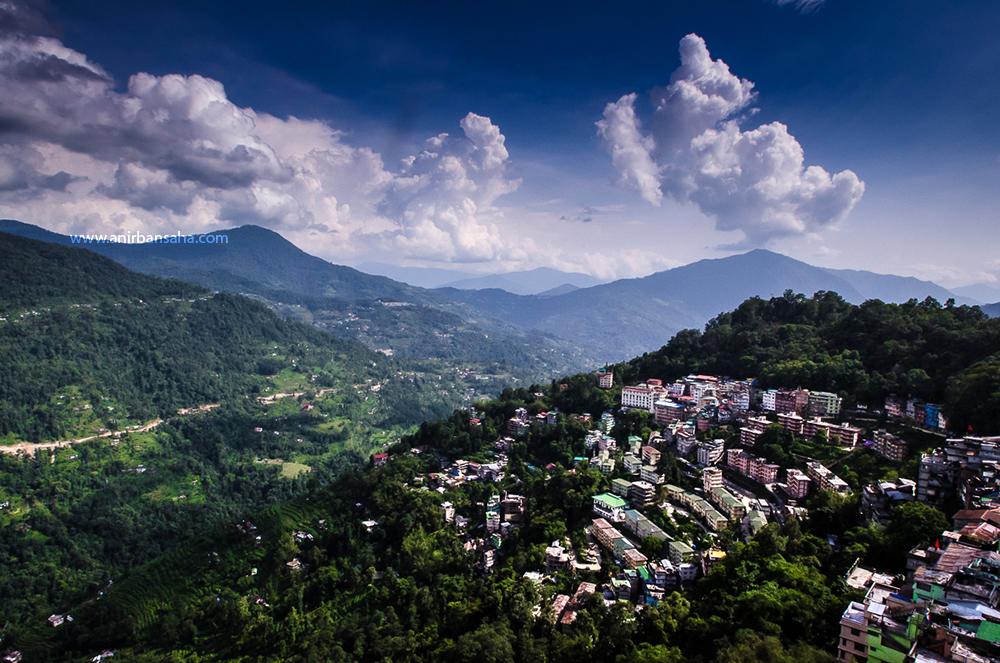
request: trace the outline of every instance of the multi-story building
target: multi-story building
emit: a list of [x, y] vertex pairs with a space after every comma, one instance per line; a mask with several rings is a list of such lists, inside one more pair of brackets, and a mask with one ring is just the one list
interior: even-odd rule
[[890, 418], [897, 419], [901, 419], [905, 413], [905, 400], [901, 397], [895, 394], [891, 394], [885, 398], [885, 412]]
[[597, 372], [597, 379], [598, 387], [602, 389], [610, 389], [613, 385], [614, 375], [612, 371], [606, 371], [602, 370]]
[[742, 500], [723, 487], [717, 487], [707, 494], [711, 503], [715, 505], [722, 513], [732, 520], [741, 520], [746, 513], [746, 507]]
[[668, 543], [668, 556], [671, 563], [676, 567], [683, 563], [689, 563], [695, 558], [695, 552], [686, 542], [674, 540]]
[[623, 466], [626, 472], [635, 475], [639, 473], [643, 463], [641, 459], [631, 454], [626, 454], [623, 459]]
[[643, 463], [647, 465], [657, 466], [659, 464], [661, 455], [660, 451], [653, 447], [646, 444], [641, 450]]
[[638, 507], [643, 508], [654, 503], [656, 498], [656, 486], [646, 481], [637, 481], [631, 483], [628, 493], [628, 497], [632, 504]]
[[884, 525], [887, 525], [893, 512], [900, 506], [915, 499], [916, 484], [912, 480], [902, 479], [896, 482], [883, 481], [875, 484], [866, 485], [862, 488], [861, 511], [866, 518]]
[[627, 497], [631, 486], [633, 482], [621, 478], [613, 479], [611, 489], [614, 494], [623, 497]]
[[625, 519], [622, 525], [640, 541], [650, 537], [656, 538], [660, 540], [667, 540], [667, 535], [658, 526], [637, 510], [631, 509], [625, 511]]
[[627, 386], [622, 389], [622, 407], [632, 409], [643, 409], [651, 413], [653, 412], [654, 396], [652, 389], [645, 385], [640, 385], [636, 386]]
[[808, 495], [811, 485], [811, 481], [808, 476], [797, 470], [792, 469], [787, 472], [787, 491], [790, 497], [794, 499], [803, 499]]
[[703, 482], [703, 489], [706, 495], [716, 488], [721, 488], [723, 484], [722, 470], [717, 467], [707, 467], [703, 472], [702, 478]]
[[840, 425], [824, 422], [817, 417], [804, 421], [802, 434], [808, 438], [813, 438], [822, 430], [826, 432], [826, 436], [828, 443], [844, 447], [848, 447], [852, 448], [857, 445], [860, 440], [863, 431], [861, 429], [849, 426], [845, 424]]
[[657, 400], [654, 404], [654, 418], [657, 425], [663, 426], [683, 420], [685, 412], [685, 408], [682, 404], [666, 400]]
[[908, 443], [897, 436], [880, 429], [874, 433], [874, 439], [872, 447], [875, 452], [892, 461], [900, 462], [904, 460], [908, 453]]
[[762, 484], [770, 484], [776, 481], [780, 466], [769, 463], [763, 459], [736, 448], [727, 450], [727, 465], [742, 474]]
[[839, 415], [841, 408], [842, 399], [835, 394], [827, 392], [814, 392], [808, 392], [808, 410], [811, 415], [822, 417], [835, 417]]
[[758, 436], [765, 431], [771, 422], [764, 417], [749, 417], [741, 429], [740, 444], [747, 447], [752, 447], [756, 442]]
[[769, 389], [761, 394], [761, 406], [764, 411], [776, 411], [776, 404], [777, 390], [773, 389]]
[[640, 474], [641, 480], [654, 485], [658, 485], [664, 483], [665, 479], [663, 474], [658, 471], [657, 468], [651, 465], [644, 465], [640, 470]]
[[780, 412], [777, 416], [778, 422], [784, 431], [798, 435], [803, 436], [805, 420], [794, 412]]
[[626, 507], [626, 502], [621, 497], [608, 493], [593, 496], [593, 511], [601, 517], [609, 520], [613, 522], [621, 522], [624, 518], [624, 511]]
[[718, 463], [724, 453], [724, 441], [720, 439], [703, 442], [698, 448], [697, 454], [698, 462], [702, 465], [709, 466]]
[[775, 396], [775, 411], [779, 414], [795, 414], [797, 410], [796, 405], [797, 398], [795, 392], [789, 391], [778, 391]]
[[930, 454], [922, 454], [918, 472], [917, 493], [917, 501], [940, 509], [948, 499], [956, 494], [961, 465], [959, 460], [951, 460], [945, 451], [938, 450]]
[[818, 490], [831, 490], [838, 493], [846, 494], [851, 492], [849, 485], [820, 463], [816, 461], [807, 462], [807, 475], [816, 483]]
[[559, 571], [571, 568], [571, 561], [563, 546], [555, 543], [551, 546], [547, 547], [546, 552], [546, 573], [550, 575]]

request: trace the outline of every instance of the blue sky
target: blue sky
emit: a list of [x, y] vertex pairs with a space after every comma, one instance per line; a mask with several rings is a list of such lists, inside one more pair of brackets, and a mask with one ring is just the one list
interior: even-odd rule
[[[0, 181], [0, 214], [64, 232], [196, 230], [254, 223], [274, 228], [311, 253], [348, 265], [370, 260], [488, 272], [549, 266], [611, 278], [634, 276], [762, 245], [814, 264], [913, 275], [951, 285], [995, 281], [1000, 273], [1000, 131], [996, 128], [1000, 94], [1000, 7], [994, 2], [773, 2], [766, 0], [608, 3], [469, 3], [50, 2], [43, 8], [3, 0], [0, 11], [7, 18], [0, 56]], [[669, 103], [658, 112], [650, 96], [656, 88]], [[679, 49], [688, 34], [689, 59], [683, 72]], [[53, 75], [56, 61], [76, 68]]]

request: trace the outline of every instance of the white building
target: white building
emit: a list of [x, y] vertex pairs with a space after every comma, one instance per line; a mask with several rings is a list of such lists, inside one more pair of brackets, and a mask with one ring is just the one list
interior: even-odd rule
[[640, 385], [636, 386], [627, 386], [622, 389], [622, 406], [633, 409], [643, 409], [651, 413], [653, 412], [655, 399], [653, 390], [645, 385]]

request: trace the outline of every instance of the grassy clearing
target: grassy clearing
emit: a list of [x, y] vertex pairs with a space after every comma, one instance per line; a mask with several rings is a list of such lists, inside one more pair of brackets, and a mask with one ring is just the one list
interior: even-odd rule
[[282, 464], [280, 474], [281, 478], [293, 479], [304, 473], [308, 473], [311, 472], [311, 468], [307, 465], [295, 462], [286, 462]]

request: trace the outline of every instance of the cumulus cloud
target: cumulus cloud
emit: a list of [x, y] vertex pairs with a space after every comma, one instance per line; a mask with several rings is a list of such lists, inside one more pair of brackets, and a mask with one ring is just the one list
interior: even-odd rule
[[515, 190], [520, 182], [507, 176], [509, 157], [503, 136], [490, 119], [470, 113], [460, 123], [463, 136], [441, 135], [428, 140], [423, 152], [404, 160], [397, 170], [389, 170], [374, 149], [347, 145], [342, 134], [323, 121], [278, 118], [233, 104], [219, 81], [200, 76], [133, 74], [122, 93], [104, 68], [50, 36], [40, 14], [22, 2], [0, 1], [0, 207], [0, 213], [67, 231], [174, 228], [195, 231], [251, 222], [290, 232], [322, 233], [327, 254], [361, 244], [442, 260], [480, 261], [522, 256], [524, 249], [503, 242], [494, 221], [500, 213], [492, 206], [497, 197]]
[[629, 94], [606, 106], [603, 119], [597, 123], [598, 132], [624, 184], [633, 187], [649, 202], [658, 206], [664, 194], [680, 202], [689, 202], [714, 219], [719, 230], [744, 232], [743, 246], [759, 246], [779, 237], [814, 233], [836, 224], [847, 215], [863, 194], [864, 185], [850, 169], [831, 175], [819, 166], [804, 167], [804, 150], [783, 124], [776, 122], [743, 132], [739, 126], [753, 113], [754, 84], [731, 73], [724, 61], [712, 59], [703, 39], [691, 33], [680, 42], [681, 66], [672, 74], [669, 86], [654, 89], [650, 98], [655, 110], [644, 128], [635, 111], [636, 94]]
[[478, 219], [496, 212], [490, 208], [497, 197], [515, 190], [521, 182], [507, 177], [508, 155], [504, 137], [488, 118], [469, 113], [460, 123], [465, 138], [443, 134], [427, 140], [422, 153], [404, 160], [401, 172], [390, 184], [379, 210], [399, 223], [399, 229], [389, 234], [392, 245], [411, 253], [418, 253], [436, 260], [489, 261], [510, 253], [512, 248], [502, 242], [496, 225]]

